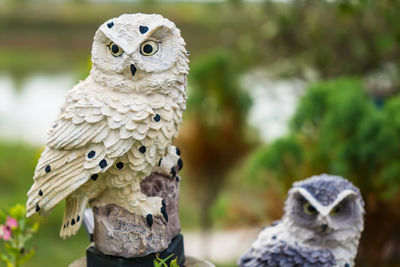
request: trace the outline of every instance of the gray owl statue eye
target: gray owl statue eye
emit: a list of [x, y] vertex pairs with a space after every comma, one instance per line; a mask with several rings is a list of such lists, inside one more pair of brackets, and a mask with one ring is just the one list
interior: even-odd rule
[[254, 267], [259, 266], [274, 267], [309, 266], [334, 266], [347, 267], [354, 266], [354, 259], [356, 255], [360, 237], [364, 227], [364, 203], [358, 188], [342, 177], [323, 174], [318, 176], [314, 176], [306, 180], [294, 183], [288, 194], [285, 204], [283, 219], [263, 229], [252, 246], [239, 260], [238, 264], [242, 267]]

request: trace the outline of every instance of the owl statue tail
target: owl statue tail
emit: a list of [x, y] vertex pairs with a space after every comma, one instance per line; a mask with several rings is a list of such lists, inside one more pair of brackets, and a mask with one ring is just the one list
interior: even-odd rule
[[61, 227], [60, 236], [61, 238], [66, 239], [77, 233], [79, 229], [82, 222], [83, 217], [83, 213], [89, 199], [85, 196], [77, 196], [73, 194], [68, 196], [66, 200], [66, 205], [64, 213], [63, 223]]

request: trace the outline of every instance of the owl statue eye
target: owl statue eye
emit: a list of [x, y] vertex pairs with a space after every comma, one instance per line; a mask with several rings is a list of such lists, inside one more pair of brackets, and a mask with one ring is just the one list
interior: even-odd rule
[[343, 208], [343, 205], [341, 204], [339, 204], [333, 208], [330, 214], [333, 215], [338, 215], [342, 212]]
[[315, 207], [313, 206], [308, 202], [307, 202], [303, 204], [303, 210], [305, 214], [309, 215], [313, 215], [317, 214], [317, 211]]
[[150, 40], [149, 40], [142, 43], [140, 49], [140, 53], [145, 56], [149, 56], [153, 55], [158, 51], [159, 47], [158, 43], [154, 41]]
[[118, 45], [114, 44], [116, 43], [111, 42], [108, 46], [109, 49], [111, 54], [115, 57], [121, 56], [123, 53], [122, 47], [121, 49]]

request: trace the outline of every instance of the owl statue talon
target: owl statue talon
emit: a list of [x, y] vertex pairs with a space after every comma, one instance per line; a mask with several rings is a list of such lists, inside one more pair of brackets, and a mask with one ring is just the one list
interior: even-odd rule
[[314, 176], [306, 180], [294, 183], [288, 194], [282, 220], [278, 221], [263, 229], [252, 246], [238, 261], [239, 267], [268, 266], [313, 266], [317, 267], [348, 266], [354, 266], [354, 262], [360, 237], [364, 226], [364, 203], [358, 188], [342, 177], [323, 174], [325, 175]]
[[172, 170], [170, 171], [172, 178], [175, 178], [176, 176], [176, 171], [174, 167], [170, 169]]
[[[67, 238], [76, 234], [81, 224], [80, 219], [88, 203], [99, 220], [106, 221], [112, 226], [120, 214], [135, 221], [134, 227], [149, 226], [151, 235], [132, 240], [121, 231], [119, 238], [113, 240], [116, 250], [108, 251], [110, 245], [106, 242], [107, 234], [103, 235], [99, 232], [95, 244], [101, 247], [100, 251], [117, 256], [131, 257], [144, 253], [152, 253], [161, 251], [168, 246], [168, 238], [156, 240], [151, 236], [166, 236], [168, 216], [165, 204], [160, 197], [148, 197], [140, 192], [141, 183], [157, 169], [169, 176], [176, 176], [176, 172], [183, 167], [179, 149], [171, 145], [178, 132], [186, 105], [186, 87], [189, 68], [185, 43], [174, 23], [156, 14], [125, 14], [107, 21], [101, 25], [95, 34], [92, 47], [92, 68], [88, 77], [69, 90], [54, 125], [49, 132], [48, 140], [35, 169], [34, 182], [29, 191], [26, 207], [28, 218], [36, 213], [47, 214], [63, 200], [67, 198], [64, 219], [60, 233], [60, 237]], [[125, 238], [129, 242], [136, 242], [145, 248], [135, 251], [136, 243], [127, 251], [119, 246]], [[170, 223], [175, 221], [174, 213], [170, 213]], [[157, 163], [162, 158], [158, 168]]]
[[166, 205], [164, 200], [162, 200], [162, 203], [161, 212], [166, 222], [168, 222], [168, 216], [166, 208]]
[[153, 218], [152, 214], [148, 214], [146, 217], [146, 219], [147, 223], [150, 228], [152, 227], [154, 220], [153, 222]]
[[181, 152], [180, 152], [179, 148], [175, 147], [176, 146], [171, 146], [169, 150], [169, 153], [159, 161], [158, 167], [156, 171], [158, 171], [164, 174], [169, 176], [173, 179], [177, 176], [177, 172], [181, 170], [183, 167], [183, 162], [180, 156]]

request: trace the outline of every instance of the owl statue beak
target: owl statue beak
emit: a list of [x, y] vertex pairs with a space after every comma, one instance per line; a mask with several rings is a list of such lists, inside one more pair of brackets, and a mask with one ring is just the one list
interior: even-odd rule
[[325, 236], [330, 234], [334, 231], [333, 230], [329, 225], [328, 223], [323, 223], [319, 226], [320, 228], [318, 232], [322, 235]]
[[131, 64], [130, 66], [130, 70], [133, 77], [134, 76], [137, 70], [134, 64]]

